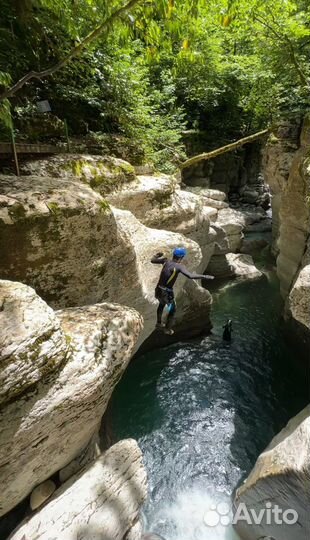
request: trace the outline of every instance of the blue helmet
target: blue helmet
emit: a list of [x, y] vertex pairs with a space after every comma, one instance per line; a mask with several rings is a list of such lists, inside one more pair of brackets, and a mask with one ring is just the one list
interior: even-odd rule
[[187, 250], [183, 247], [178, 247], [173, 250], [173, 256], [178, 258], [182, 258], [186, 256], [187, 252]]

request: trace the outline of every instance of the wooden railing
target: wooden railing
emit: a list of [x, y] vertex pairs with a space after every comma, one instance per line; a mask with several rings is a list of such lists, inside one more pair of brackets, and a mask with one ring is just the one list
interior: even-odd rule
[[[60, 148], [54, 145], [44, 144], [39, 143], [35, 144], [23, 143], [16, 143], [15, 145], [17, 154], [50, 154], [62, 152]], [[8, 142], [0, 142], [0, 158], [7, 157], [9, 155], [13, 155], [13, 147], [12, 143]]]

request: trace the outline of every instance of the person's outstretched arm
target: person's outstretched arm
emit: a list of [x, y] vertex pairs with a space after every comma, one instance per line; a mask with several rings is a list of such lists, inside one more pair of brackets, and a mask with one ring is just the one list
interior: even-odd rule
[[180, 272], [188, 278], [191, 279], [202, 279], [213, 280], [214, 278], [214, 276], [209, 275], [192, 273], [188, 271], [184, 265], [180, 264], [178, 264], [178, 268]]
[[161, 252], [158, 253], [152, 257], [151, 262], [151, 263], [156, 264], [164, 264], [167, 260], [167, 258], [163, 257], [163, 253]]

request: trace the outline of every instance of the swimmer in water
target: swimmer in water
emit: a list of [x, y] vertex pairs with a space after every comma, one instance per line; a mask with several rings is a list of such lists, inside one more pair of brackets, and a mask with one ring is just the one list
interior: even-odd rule
[[230, 342], [232, 338], [232, 330], [233, 332], [232, 325], [232, 320], [228, 319], [226, 323], [223, 327], [224, 331], [223, 332], [223, 339], [224, 341], [228, 341]]

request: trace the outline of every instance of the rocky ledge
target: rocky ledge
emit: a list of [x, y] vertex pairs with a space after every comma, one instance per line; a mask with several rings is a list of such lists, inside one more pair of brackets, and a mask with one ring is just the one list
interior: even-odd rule
[[[0, 280], [0, 343], [5, 345], [0, 352], [1, 366], [6, 366], [6, 390], [3, 394], [0, 415], [0, 480], [2, 488], [0, 498], [0, 515], [5, 514], [25, 497], [39, 484], [69, 463], [85, 448], [98, 429], [112, 392], [128, 363], [142, 326], [142, 319], [136, 311], [115, 304], [100, 304], [63, 310], [56, 313], [39, 298], [33, 289], [22, 284]], [[17, 362], [12, 355], [12, 350], [16, 348], [16, 331], [19, 335]], [[15, 320], [15, 331], [11, 333], [12, 325]]]
[[10, 536], [8, 540], [19, 540], [23, 538], [34, 540], [49, 540], [53, 538], [60, 540], [71, 540], [76, 538], [80, 540], [122, 540], [139, 518], [140, 509], [146, 498], [147, 490], [146, 472], [143, 465], [141, 451], [134, 440], [123, 440], [113, 446], [95, 461], [60, 487], [46, 505], [37, 513], [26, 519]]
[[[287, 426], [275, 437], [267, 448], [259, 457], [253, 470], [245, 482], [237, 491], [235, 499], [235, 510], [243, 503], [249, 512], [253, 509], [257, 515], [268, 507], [267, 502], [272, 508], [279, 507], [281, 514], [277, 519], [282, 519], [281, 525], [274, 519], [269, 520], [263, 519], [261, 524], [249, 524], [244, 520], [239, 521], [237, 528], [242, 537], [248, 540], [258, 540], [264, 538], [271, 538], [275, 540], [307, 540], [309, 531], [310, 483], [310, 405], [289, 422]], [[289, 520], [284, 520], [286, 511]]]

